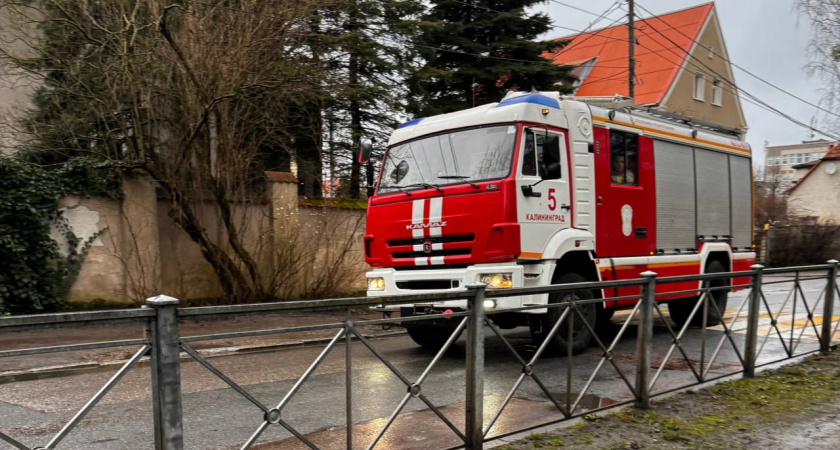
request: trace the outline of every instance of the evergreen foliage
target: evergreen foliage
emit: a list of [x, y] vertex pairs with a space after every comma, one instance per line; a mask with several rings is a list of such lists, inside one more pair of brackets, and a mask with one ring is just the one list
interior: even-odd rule
[[423, 19], [422, 31], [416, 42], [417, 50], [426, 62], [409, 81], [414, 94], [408, 110], [416, 116], [426, 116], [452, 112], [500, 100], [508, 90], [559, 90], [555, 84], [568, 74], [569, 67], [556, 65], [544, 59], [542, 55], [562, 48], [564, 41], [541, 41], [536, 38], [551, 29], [550, 18], [544, 14], [528, 14], [525, 9], [543, 2], [543, 0], [432, 0], [430, 9]]
[[371, 138], [380, 150], [399, 121], [399, 117], [407, 106], [408, 89], [404, 80], [410, 76], [417, 66], [417, 55], [411, 44], [416, 31], [417, 19], [423, 11], [423, 4], [414, 0], [350, 0], [325, 13], [322, 28], [324, 54], [330, 60], [331, 78], [335, 84], [333, 95], [324, 112], [327, 123], [326, 153], [332, 179], [346, 179], [344, 194], [351, 198], [359, 198], [362, 189], [361, 168], [352, 158], [353, 150], [358, 147], [362, 138]]

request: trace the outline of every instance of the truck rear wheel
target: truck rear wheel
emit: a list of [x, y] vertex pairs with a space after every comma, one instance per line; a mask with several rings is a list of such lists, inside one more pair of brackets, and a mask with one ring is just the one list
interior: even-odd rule
[[[547, 313], [540, 316], [539, 323], [531, 328], [531, 336], [537, 345], [541, 345], [547, 335], [564, 312], [566, 308], [559, 307], [550, 309]], [[581, 315], [569, 310], [569, 314], [574, 314], [571, 348], [573, 355], [582, 352], [589, 345], [593, 338], [591, 331], [582, 321]], [[568, 315], [548, 344], [548, 348], [552, 353], [564, 355], [568, 353], [569, 346], [568, 337], [568, 326], [570, 317]], [[550, 294], [549, 304], [555, 304], [564, 302], [573, 298], [580, 300], [593, 299], [595, 294], [590, 290]], [[595, 329], [597, 322], [597, 306], [594, 302], [581, 305], [578, 305], [578, 309], [592, 329]], [[560, 277], [554, 284], [578, 283], [587, 281], [582, 275], [575, 273], [567, 273]]]
[[432, 327], [412, 326], [406, 328], [408, 334], [415, 343], [425, 348], [432, 350], [439, 350], [446, 342], [455, 330], [450, 328], [438, 327]]
[[[682, 327], [688, 320], [690, 314], [699, 300], [699, 296], [694, 298], [681, 299], [669, 301], [668, 306], [671, 319], [675, 322], [678, 327]], [[713, 301], [717, 306], [722, 315], [725, 311], [728, 299], [728, 290], [715, 290], [708, 293]], [[722, 318], [710, 303], [707, 310], [706, 326], [715, 326], [721, 324]], [[707, 263], [705, 273], [721, 273], [726, 271], [722, 263], [717, 260], [713, 260]], [[714, 288], [719, 287], [729, 286], [729, 280], [725, 279], [716, 279], [703, 282], [703, 288], [710, 287]], [[702, 326], [703, 322], [703, 306], [701, 305], [691, 322], [691, 326]]]

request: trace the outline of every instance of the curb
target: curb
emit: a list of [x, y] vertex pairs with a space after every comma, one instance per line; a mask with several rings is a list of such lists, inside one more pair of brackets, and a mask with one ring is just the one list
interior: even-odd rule
[[[128, 360], [115, 360], [102, 362], [85, 362], [43, 367], [18, 371], [0, 372], [0, 385], [16, 382], [37, 380], [78, 375], [113, 370], [122, 366]], [[276, 344], [232, 346], [201, 349], [194, 349], [197, 353], [206, 358], [262, 353], [326, 344], [331, 341], [333, 337], [325, 337], [291, 341]], [[395, 331], [372, 335], [362, 334], [367, 339], [374, 339], [394, 337], [406, 334], [406, 331]], [[146, 356], [140, 359], [134, 367], [148, 366], [150, 357]], [[187, 354], [182, 351], [179, 359], [183, 362], [190, 362], [195, 360]]]

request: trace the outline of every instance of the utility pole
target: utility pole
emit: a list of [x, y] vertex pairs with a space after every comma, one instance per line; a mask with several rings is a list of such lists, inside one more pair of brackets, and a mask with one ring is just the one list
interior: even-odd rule
[[635, 94], [634, 90], [635, 78], [635, 38], [634, 33], [635, 29], [634, 18], [634, 0], [628, 0], [628, 15], [629, 19], [628, 26], [628, 54], [629, 58], [628, 79], [628, 96], [635, 103]]

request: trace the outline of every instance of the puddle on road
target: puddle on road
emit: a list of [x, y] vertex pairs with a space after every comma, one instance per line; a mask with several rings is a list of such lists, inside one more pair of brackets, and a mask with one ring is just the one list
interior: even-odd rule
[[[431, 411], [427, 409], [400, 415], [394, 422], [376, 446], [377, 449], [403, 450], [416, 449], [445, 448], [462, 444], [459, 438]], [[562, 419], [562, 415], [548, 399], [538, 401], [515, 397], [510, 402], [490, 432], [490, 436], [503, 434], [552, 421]], [[333, 450], [346, 449], [346, 427], [335, 427], [307, 434], [306, 438], [319, 448]], [[366, 448], [387, 422], [385, 417], [353, 425], [353, 448]], [[282, 440], [260, 444], [251, 448], [261, 450], [303, 450], [307, 448], [302, 442], [293, 437]], [[440, 407], [440, 411], [459, 430], [464, 430], [464, 403], [460, 402]], [[585, 394], [577, 411], [579, 413], [617, 403], [618, 401], [589, 394]], [[489, 421], [504, 400], [502, 395], [485, 396], [485, 419]], [[565, 405], [565, 393], [552, 393], [559, 403]], [[579, 393], [572, 393], [572, 403], [576, 399]]]
[[[581, 398], [577, 408], [575, 412], [578, 414], [584, 411], [592, 410], [620, 403], [620, 401], [591, 394], [584, 394]], [[550, 392], [551, 395], [557, 402], [565, 407], [568, 404], [574, 404], [580, 394], [578, 393], [571, 393], [567, 396], [566, 392]]]

